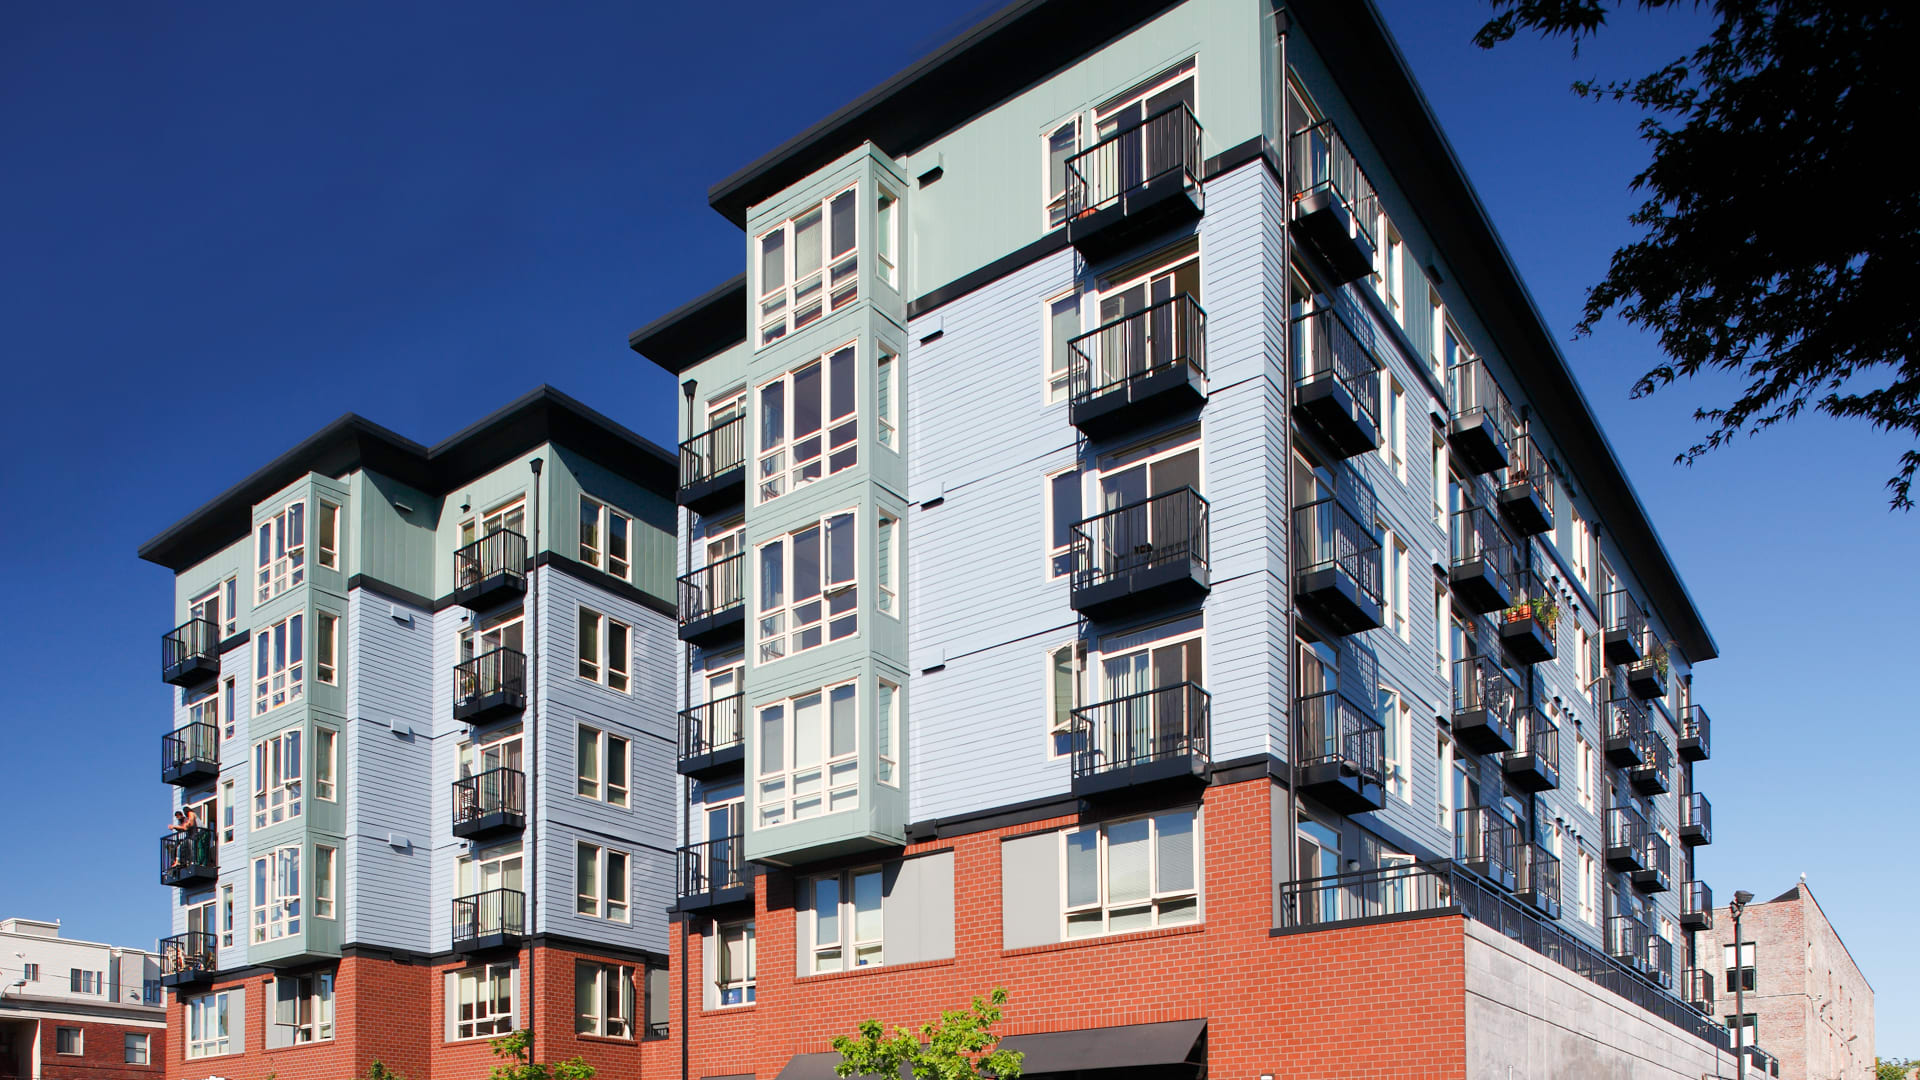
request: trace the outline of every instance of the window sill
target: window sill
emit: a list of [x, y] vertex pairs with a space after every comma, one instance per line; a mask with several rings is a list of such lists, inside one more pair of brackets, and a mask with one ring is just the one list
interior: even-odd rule
[[335, 1036], [329, 1036], [323, 1039], [316, 1039], [284, 1046], [268, 1047], [263, 1048], [264, 1052], [271, 1054], [280, 1054], [290, 1052], [294, 1052], [333, 1045]]
[[1192, 924], [1123, 933], [1102, 935], [1034, 946], [1002, 950], [1002, 956], [1009, 957], [1032, 955], [1080, 948], [1129, 943], [1199, 933], [1207, 929], [1204, 921]]
[[757, 1002], [745, 1004], [707, 1008], [703, 1006], [701, 1013], [702, 1017], [722, 1017], [747, 1013], [751, 1013], [757, 1008]]
[[443, 1045], [453, 1046], [458, 1045], [483, 1045], [493, 1040], [513, 1034], [520, 1029], [516, 1028], [497, 1035], [492, 1034], [450, 1038], [443, 1041]]
[[576, 1033], [574, 1037], [577, 1041], [600, 1044], [631, 1047], [637, 1045], [636, 1041], [629, 1037], [596, 1035], [584, 1033]]
[[795, 984], [806, 984], [827, 982], [876, 975], [887, 972], [899, 972], [953, 966], [955, 961], [952, 957], [939, 959], [897, 964], [887, 964], [869, 965], [842, 971], [822, 972], [798, 977]]

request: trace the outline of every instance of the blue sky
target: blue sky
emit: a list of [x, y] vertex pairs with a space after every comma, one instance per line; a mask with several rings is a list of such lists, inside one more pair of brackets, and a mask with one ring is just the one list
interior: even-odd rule
[[[550, 382], [664, 444], [673, 441], [671, 379], [624, 348], [627, 331], [741, 268], [741, 234], [703, 205], [706, 186], [904, 66], [980, 9], [853, 0], [829, 17], [800, 5], [7, 5], [0, 21], [0, 323], [8, 333], [0, 421], [0, 587], [23, 615], [6, 629], [0, 779], [12, 827], [0, 832], [0, 913], [64, 918], [72, 935], [143, 945], [167, 926], [154, 842], [166, 823], [155, 749], [167, 708], [154, 657], [169, 602], [169, 574], [134, 558], [137, 544], [340, 413], [354, 410], [421, 442], [434, 442], [540, 382]], [[1888, 515], [1882, 486], [1900, 442], [1814, 418], [1681, 469], [1671, 459], [1697, 436], [1690, 415], [1706, 385], [1631, 402], [1628, 386], [1657, 356], [1651, 340], [1613, 323], [1565, 351], [1719, 641], [1724, 658], [1698, 669], [1698, 697], [1715, 719], [1714, 759], [1698, 768], [1718, 825], [1700, 866], [1718, 895], [1783, 892], [1803, 871], [1877, 991], [1881, 1053], [1920, 1056], [1920, 948], [1909, 917], [1920, 885], [1907, 783], [1917, 740], [1888, 672], [1912, 669], [1916, 518]], [[1626, 108], [1578, 102], [1565, 89], [1574, 77], [1633, 73], [1679, 52], [1696, 16], [1629, 16], [1572, 60], [1565, 45], [1518, 41], [1488, 55], [1469, 45], [1481, 6], [1381, 0], [1386, 16], [1549, 321], [1564, 332], [1627, 229], [1628, 180], [1645, 157]]]

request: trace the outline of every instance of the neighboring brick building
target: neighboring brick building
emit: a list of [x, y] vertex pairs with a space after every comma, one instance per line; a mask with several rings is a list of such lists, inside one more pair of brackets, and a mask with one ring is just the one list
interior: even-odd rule
[[1735, 984], [1745, 981], [1744, 1014], [1752, 1019], [1755, 1040], [1779, 1059], [1782, 1080], [1872, 1080], [1875, 1070], [1874, 992], [1803, 878], [1797, 885], [1770, 900], [1750, 903], [1740, 920], [1744, 956], [1735, 956], [1733, 924], [1727, 907], [1716, 908], [1712, 928], [1700, 937], [1701, 983], [1711, 986], [1710, 1013], [1737, 1029]]
[[167, 1035], [155, 954], [143, 950], [62, 938], [59, 923], [21, 918], [0, 919], [0, 1080], [142, 1080], [162, 1073]]

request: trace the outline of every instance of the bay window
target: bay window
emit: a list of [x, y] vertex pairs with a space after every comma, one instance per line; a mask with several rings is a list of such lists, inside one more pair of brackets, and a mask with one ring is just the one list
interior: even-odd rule
[[303, 584], [305, 564], [304, 519], [305, 504], [303, 500], [290, 503], [258, 526], [256, 552], [257, 586], [256, 603], [263, 603], [291, 588]]
[[318, 523], [318, 546], [317, 561], [319, 566], [332, 569], [338, 569], [340, 506], [324, 501], [319, 504]]
[[883, 872], [878, 867], [820, 876], [811, 880], [811, 922], [810, 971], [817, 974], [883, 964]]
[[858, 413], [855, 344], [849, 343], [758, 388], [760, 428], [756, 457], [758, 501], [767, 502], [813, 481], [858, 464]]
[[756, 618], [759, 664], [817, 647], [829, 640], [840, 640], [854, 636], [858, 629], [858, 602], [856, 584], [856, 517], [852, 510], [834, 515], [762, 545], [758, 550], [759, 597]]
[[1195, 810], [1186, 810], [1126, 821], [1106, 823], [1062, 832], [1066, 887], [1065, 920], [1067, 937], [1076, 938], [1193, 923], [1199, 919], [1197, 822]]
[[302, 850], [299, 845], [288, 845], [254, 859], [252, 942], [257, 944], [299, 934], [301, 909], [301, 864]]
[[304, 615], [294, 614], [278, 623], [260, 630], [254, 639], [256, 652], [255, 698], [255, 715], [263, 715], [275, 708], [301, 698], [304, 690]]
[[858, 804], [858, 683], [851, 681], [758, 707], [756, 718], [759, 756], [756, 795], [759, 827], [767, 827], [855, 808]]
[[857, 233], [858, 199], [857, 186], [836, 193], [758, 237], [756, 242], [758, 286], [757, 326], [762, 347], [853, 303], [858, 297]]
[[302, 729], [297, 727], [263, 740], [254, 746], [254, 829], [260, 829], [302, 816]]

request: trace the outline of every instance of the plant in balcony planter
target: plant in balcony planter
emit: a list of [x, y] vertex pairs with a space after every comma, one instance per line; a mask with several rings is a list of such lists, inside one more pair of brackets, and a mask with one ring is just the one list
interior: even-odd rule
[[1543, 597], [1523, 600], [1505, 609], [1504, 615], [1507, 622], [1515, 622], [1530, 616], [1550, 632], [1554, 630], [1559, 612], [1558, 602], [1552, 598]]

